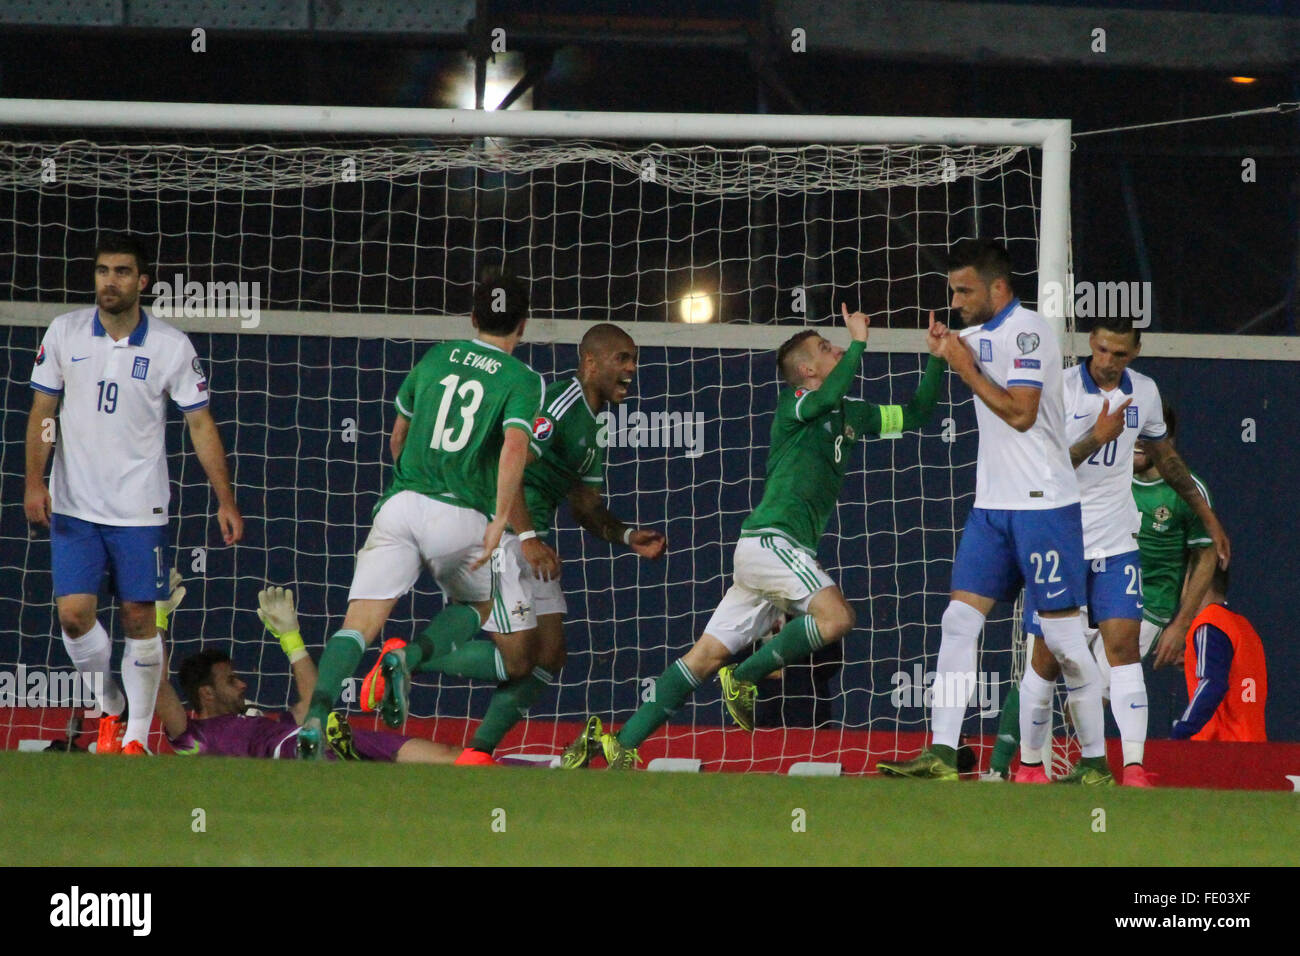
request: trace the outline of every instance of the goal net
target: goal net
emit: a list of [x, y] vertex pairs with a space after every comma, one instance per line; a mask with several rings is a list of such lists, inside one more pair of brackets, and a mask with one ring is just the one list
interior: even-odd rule
[[[355, 557], [391, 468], [387, 447], [397, 386], [433, 340], [465, 336], [476, 269], [505, 261], [530, 282], [533, 320], [518, 354], [549, 380], [573, 374], [580, 334], [594, 320], [620, 323], [641, 347], [633, 395], [613, 414], [605, 491], [610, 510], [627, 522], [664, 531], [668, 555], [654, 564], [586, 535], [562, 507], [554, 543], [563, 561], [568, 663], [499, 752], [558, 753], [590, 712], [618, 725], [653, 691], [653, 679], [690, 646], [727, 588], [740, 523], [759, 500], [778, 385], [775, 348], [805, 326], [843, 342], [840, 302], [872, 315], [869, 352], [852, 394], [880, 403], [906, 403], [921, 377], [927, 311], [946, 317], [946, 249], [961, 237], [998, 237], [1010, 247], [1020, 298], [1035, 304], [1045, 282], [1065, 280], [1068, 124], [1053, 122], [770, 117], [660, 117], [234, 107], [116, 106], [114, 128], [66, 130], [78, 103], [36, 114], [8, 108], [0, 136], [0, 306], [9, 372], [4, 408], [4, 588], [0, 596], [0, 672], [69, 672], [52, 604], [48, 536], [29, 533], [20, 504], [30, 362], [52, 317], [93, 302], [92, 255], [100, 230], [131, 230], [155, 244], [154, 288], [141, 301], [190, 334], [210, 378], [213, 411], [229, 452], [247, 536], [237, 548], [220, 547], [209, 486], [173, 409], [169, 431], [174, 559], [189, 591], [173, 622], [172, 666], [202, 645], [227, 649], [261, 707], [282, 709], [292, 694], [288, 662], [253, 613], [265, 583], [294, 587], [305, 640], [315, 654], [342, 620]], [[716, 682], [704, 685], [642, 754], [702, 759], [708, 768], [782, 770], [799, 761], [841, 762], [848, 771], [921, 744], [956, 538], [973, 500], [977, 438], [969, 392], [953, 379], [926, 429], [858, 447], [819, 557], [858, 612], [857, 628], [843, 643], [762, 683], [755, 735], [727, 728]], [[485, 709], [492, 687], [431, 674], [415, 675], [412, 730], [459, 745]], [[1003, 607], [984, 632], [979, 688], [964, 731], [990, 737], [1016, 665], [1010, 653], [1019, 625]], [[35, 705], [0, 710], [10, 744], [60, 730], [68, 709]], [[436, 614], [442, 599], [427, 576], [397, 607], [384, 635], [407, 636]]]

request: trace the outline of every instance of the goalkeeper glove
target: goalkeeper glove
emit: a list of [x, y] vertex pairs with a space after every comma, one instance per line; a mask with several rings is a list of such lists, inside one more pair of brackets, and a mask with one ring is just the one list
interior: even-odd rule
[[272, 635], [278, 639], [283, 651], [289, 658], [291, 664], [307, 656], [303, 640], [300, 634], [298, 618], [295, 609], [292, 590], [278, 587], [268, 587], [259, 592], [259, 603], [258, 616]]
[[181, 603], [188, 590], [181, 585], [182, 577], [174, 567], [170, 570], [169, 581], [169, 595], [167, 599], [155, 601], [156, 625], [160, 631], [167, 631], [169, 624], [169, 616]]

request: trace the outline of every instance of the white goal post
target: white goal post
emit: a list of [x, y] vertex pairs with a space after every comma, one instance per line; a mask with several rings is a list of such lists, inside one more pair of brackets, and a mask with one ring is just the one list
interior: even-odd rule
[[[176, 315], [167, 320], [202, 339], [199, 355], [211, 366], [216, 417], [233, 437], [237, 486], [263, 502], [244, 513], [267, 528], [261, 540], [209, 558], [207, 577], [177, 613], [178, 638], [228, 643], [240, 667], [267, 679], [256, 699], [274, 707], [288, 694], [288, 664], [246, 624], [249, 596], [265, 582], [300, 583], [305, 637], [315, 647], [341, 619], [351, 563], [386, 468], [381, 459], [393, 392], [428, 340], [462, 336], [470, 329], [460, 295], [422, 296], [419, 252], [459, 229], [492, 190], [520, 192], [522, 214], [506, 202], [489, 212], [499, 236], [447, 239], [437, 268], [462, 272], [479, 253], [544, 252], [608, 260], [605, 275], [580, 264], [561, 279], [578, 290], [568, 301], [548, 287], [530, 322], [525, 356], [550, 378], [571, 371], [573, 347], [600, 308], [601, 280], [636, 284], [619, 314], [644, 352], [637, 387], [641, 407], [702, 408], [710, 453], [684, 462], [658, 447], [611, 456], [611, 507], [629, 520], [669, 529], [670, 553], [664, 579], [573, 530], [561, 532], [562, 558], [581, 571], [570, 602], [570, 663], [560, 677], [562, 706], [547, 702], [539, 713], [560, 728], [551, 741], [530, 732], [529, 746], [555, 746], [584, 709], [625, 720], [630, 698], [693, 640], [729, 576], [733, 526], [757, 500], [775, 391], [773, 350], [803, 326], [773, 301], [810, 270], [824, 294], [882, 281], [908, 287], [897, 311], [945, 307], [941, 261], [949, 241], [975, 234], [1018, 241], [1020, 272], [1036, 274], [1038, 305], [1067, 307], [1069, 274], [1070, 123], [1066, 120], [541, 112], [23, 100], [0, 100], [0, 221], [13, 235], [21, 274], [0, 297], [0, 324], [14, 369], [21, 373], [37, 329], [89, 297], [88, 269], [50, 270], [59, 256], [85, 261], [59, 234], [177, 220], [182, 227], [157, 228], [179, 253], [158, 260], [197, 268], [258, 269], [271, 280], [311, 267], [292, 294], [270, 297], [255, 326], [241, 328], [226, 317]], [[834, 712], [872, 712], [856, 695], [889, 698], [888, 670], [907, 676], [938, 650], [937, 601], [947, 600], [947, 562], [973, 492], [974, 432], [968, 392], [946, 392], [953, 413], [925, 433], [873, 446], [848, 476], [826, 563], [851, 600], [870, 601], [869, 636], [844, 650]], [[896, 727], [868, 720], [803, 738], [771, 726], [764, 753], [704, 742], [721, 709], [703, 694], [692, 710], [682, 711], [671, 757], [703, 758], [727, 769], [770, 769], [857, 750], [858, 762], [894, 753], [901, 729], [924, 731], [926, 711], [916, 696]], [[668, 288], [676, 254], [703, 236], [715, 264], [745, 276], [732, 296], [766, 303], [749, 318], [701, 324], [661, 321], [677, 292]], [[415, 213], [390, 199], [337, 211], [354, 235], [355, 256], [336, 269], [328, 235], [296, 235], [288, 257], [276, 253], [274, 229], [297, 230], [309, 213], [330, 217], [340, 158], [364, 155], [363, 179], [406, 178]], [[17, 567], [31, 580], [16, 640], [0, 637], [0, 666], [68, 666], [49, 621], [47, 564], [37, 543], [13, 541]], [[889, 311], [873, 331], [863, 392], [874, 401], [907, 401], [916, 385], [923, 339], [914, 321], [889, 329]], [[177, 554], [182, 563], [204, 541], [207, 489], [192, 454], [170, 439], [183, 464], [172, 463]], [[644, 243], [664, 246], [648, 284], [615, 263], [624, 234], [659, 215], [669, 224]], [[443, 682], [412, 704], [417, 717], [480, 714], [486, 691]], [[418, 219], [409, 237], [383, 239], [413, 262], [400, 297], [382, 247], [385, 219]], [[420, 591], [397, 617], [403, 623], [427, 621], [432, 592]], [[639, 209], [649, 160], [651, 186], [686, 198]], [[4, 447], [5, 478], [21, 471], [21, 445]], [[722, 249], [735, 231], [754, 236], [742, 256]], [[912, 235], [891, 232], [894, 220], [938, 223]], [[58, 156], [58, 181], [42, 182], [42, 161]], [[251, 186], [225, 175], [221, 164], [252, 172]], [[826, 294], [802, 321], [836, 311]], [[734, 201], [743, 207], [735, 223], [713, 207]], [[508, 187], [479, 183], [482, 169], [510, 180]], [[607, 195], [609, 211], [591, 215], [591, 194]], [[575, 164], [584, 170], [573, 183], [552, 172]], [[335, 270], [349, 273], [344, 293], [330, 283]], [[338, 438], [339, 420], [352, 421], [353, 439]], [[549, 197], [567, 190], [579, 213]], [[868, 209], [860, 197], [874, 189], [884, 198]], [[1068, 316], [1046, 314], [1064, 337]], [[749, 257], [768, 271], [745, 274]], [[588, 235], [593, 218], [608, 236]]]

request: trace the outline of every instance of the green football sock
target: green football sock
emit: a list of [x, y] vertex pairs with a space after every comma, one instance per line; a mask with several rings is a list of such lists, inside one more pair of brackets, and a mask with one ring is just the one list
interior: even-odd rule
[[471, 605], [447, 605], [429, 624], [423, 631], [408, 644], [404, 651], [408, 671], [413, 672], [427, 668], [420, 667], [421, 663], [448, 654], [461, 645], [473, 640], [482, 628], [482, 623], [477, 610]]
[[955, 768], [957, 765], [957, 756], [955, 748], [945, 745], [932, 744], [930, 750], [938, 757], [950, 766]]
[[756, 683], [771, 673], [787, 664], [802, 660], [825, 644], [812, 615], [804, 614], [789, 621], [777, 635], [736, 668], [733, 675], [736, 679], [750, 683]]
[[508, 677], [503, 659], [494, 641], [490, 639], [470, 640], [448, 653], [424, 662], [421, 667], [422, 671], [436, 671], [449, 675], [484, 681], [505, 682]]
[[553, 674], [538, 667], [525, 677], [499, 686], [493, 694], [488, 709], [471, 742], [470, 747], [490, 754], [504, 737], [526, 714], [531, 705], [553, 679]]
[[342, 687], [343, 681], [354, 673], [362, 658], [365, 648], [364, 639], [358, 631], [350, 629], [340, 629], [328, 639], [318, 665], [318, 677], [316, 687], [312, 695], [307, 719], [317, 718], [323, 727], [329, 712], [333, 709]]
[[1010, 762], [1019, 745], [1019, 704], [1018, 685], [1013, 681], [1001, 710], [996, 740], [989, 766], [993, 771], [1006, 776], [1009, 772]]
[[635, 748], [671, 717], [686, 699], [701, 683], [690, 671], [682, 659], [678, 659], [656, 680], [652, 700], [642, 705], [617, 734], [618, 741], [626, 747]]

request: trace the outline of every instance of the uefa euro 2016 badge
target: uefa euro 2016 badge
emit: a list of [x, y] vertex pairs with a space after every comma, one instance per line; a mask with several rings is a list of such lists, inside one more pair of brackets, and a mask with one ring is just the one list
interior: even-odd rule
[[544, 442], [550, 438], [554, 430], [554, 424], [550, 419], [544, 416], [540, 416], [535, 419], [533, 426], [533, 435], [536, 440], [540, 442]]

